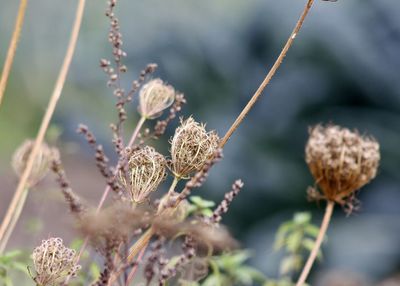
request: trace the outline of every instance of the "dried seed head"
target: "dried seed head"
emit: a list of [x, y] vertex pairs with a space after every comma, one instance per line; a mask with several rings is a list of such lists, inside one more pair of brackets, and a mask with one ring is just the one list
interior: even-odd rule
[[140, 203], [146, 200], [151, 192], [155, 191], [159, 185], [166, 177], [166, 161], [163, 155], [157, 152], [152, 147], [147, 146], [134, 152], [129, 159], [128, 179], [121, 178], [122, 183], [130, 190], [132, 202]]
[[[32, 186], [38, 183], [48, 173], [54, 153], [48, 146], [46, 143], [42, 143], [33, 164], [33, 167], [28, 179], [28, 185]], [[34, 140], [26, 140], [15, 152], [12, 159], [12, 165], [15, 172], [19, 176], [21, 176], [25, 169], [30, 154], [33, 148], [34, 144]]]
[[80, 265], [76, 265], [75, 258], [76, 260], [76, 254], [75, 250], [65, 247], [61, 238], [51, 238], [47, 240], [43, 240], [41, 245], [35, 248], [32, 255], [35, 271], [36, 269], [36, 276], [34, 279], [37, 284], [43, 286], [54, 285], [58, 285], [64, 281], [67, 276], [75, 276], [77, 272], [81, 267]]
[[197, 122], [191, 117], [184, 121], [181, 118], [181, 125], [176, 129], [175, 134], [171, 141], [171, 148], [172, 164], [171, 168], [174, 175], [180, 178], [188, 177], [190, 174], [201, 169], [207, 160], [211, 159], [218, 147], [219, 138], [215, 131], [206, 132], [205, 125]]
[[371, 138], [361, 136], [357, 132], [353, 132], [348, 129], [333, 125], [325, 126], [318, 125], [310, 130], [310, 136], [306, 148], [306, 161], [317, 183], [328, 200], [343, 203], [343, 199], [347, 198], [354, 192], [366, 184], [376, 176], [380, 158], [379, 145], [377, 141]]
[[142, 88], [139, 94], [139, 113], [146, 118], [153, 119], [159, 117], [162, 113], [162, 111], [169, 107], [174, 101], [175, 97], [175, 89], [170, 85], [165, 84], [161, 79], [154, 79], [145, 84]]

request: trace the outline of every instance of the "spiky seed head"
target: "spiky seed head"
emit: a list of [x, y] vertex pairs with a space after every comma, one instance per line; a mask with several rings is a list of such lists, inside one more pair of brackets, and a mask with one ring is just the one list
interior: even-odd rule
[[[33, 164], [33, 167], [28, 179], [28, 185], [32, 186], [38, 183], [48, 173], [51, 162], [56, 150], [52, 150], [46, 143], [42, 143]], [[12, 162], [12, 166], [15, 172], [18, 176], [22, 175], [26, 167], [27, 162], [34, 145], [34, 140], [26, 140], [22, 145], [18, 147], [18, 148], [13, 155]]]
[[142, 203], [147, 199], [151, 192], [155, 191], [166, 176], [166, 160], [163, 155], [157, 152], [152, 147], [146, 146], [145, 147], [134, 152], [131, 156], [129, 160], [128, 176], [127, 180], [123, 178], [122, 179], [123, 184], [129, 189], [132, 201], [136, 203]]
[[170, 85], [166, 84], [160, 79], [154, 79], [145, 84], [142, 88], [139, 94], [139, 105], [138, 110], [141, 115], [148, 119], [153, 119], [159, 117], [162, 113], [162, 111], [169, 107], [174, 101], [175, 97], [175, 89]]
[[334, 125], [323, 126], [318, 125], [310, 129], [310, 136], [305, 150], [306, 156], [306, 161], [314, 178], [327, 199], [332, 201], [341, 202], [376, 176], [378, 166], [380, 160], [379, 143], [373, 138], [362, 136], [357, 132], [353, 132], [346, 128]]
[[171, 150], [172, 164], [171, 168], [174, 175], [180, 178], [185, 178], [194, 172], [200, 170], [207, 160], [211, 159], [218, 147], [219, 138], [215, 131], [206, 132], [205, 125], [197, 122], [191, 117], [185, 120], [181, 119], [181, 125], [176, 130], [171, 142]]
[[34, 279], [37, 284], [43, 286], [47, 286], [58, 285], [64, 281], [68, 275], [74, 277], [81, 266], [76, 264], [75, 260], [76, 258], [76, 254], [75, 250], [65, 247], [61, 238], [50, 238], [47, 240], [43, 240], [41, 245], [35, 248], [32, 255], [36, 275]]

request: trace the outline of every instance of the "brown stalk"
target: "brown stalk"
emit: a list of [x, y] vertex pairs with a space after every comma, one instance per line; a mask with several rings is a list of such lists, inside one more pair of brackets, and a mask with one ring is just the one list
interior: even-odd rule
[[272, 78], [280, 66], [288, 51], [292, 45], [296, 37], [302, 26], [307, 15], [313, 4], [314, 0], [308, 0], [308, 1], [297, 23], [281, 52], [276, 60], [274, 64], [264, 79], [254, 94], [242, 111], [236, 119], [220, 142], [221, 149], [227, 142], [242, 122], [254, 105], [258, 99], [262, 94], [265, 88], [269, 83]]
[[329, 225], [332, 215], [335, 203], [332, 201], [328, 201], [322, 223], [316, 240], [312, 250], [303, 269], [302, 268], [302, 272], [300, 275], [296, 284], [296, 286], [303, 286], [306, 280], [315, 260], [317, 256]]
[[83, 16], [84, 9], [86, 0], [79, 0], [77, 7], [72, 31], [69, 43], [65, 57], [53, 91], [39, 129], [34, 145], [27, 161], [26, 167], [20, 179], [12, 200], [0, 227], [0, 240], [2, 240], [12, 218], [14, 212], [24, 191], [30, 174], [32, 170], [33, 164], [43, 140], [53, 114], [62, 91], [74, 53]]
[[16, 20], [14, 29], [8, 50], [0, 80], [0, 107], [2, 102], [8, 79], [12, 66], [18, 44], [18, 40], [19, 40], [23, 25], [27, 4], [27, 0], [21, 0], [20, 3]]

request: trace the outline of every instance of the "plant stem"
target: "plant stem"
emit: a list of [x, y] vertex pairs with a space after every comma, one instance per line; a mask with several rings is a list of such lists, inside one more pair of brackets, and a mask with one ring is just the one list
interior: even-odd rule
[[267, 86], [281, 64], [288, 51], [292, 45], [296, 37], [302, 26], [307, 15], [313, 4], [314, 0], [308, 0], [306, 5], [296, 25], [281, 52], [270, 70], [256, 91], [252, 97], [231, 126], [222, 139], [220, 143], [220, 148], [224, 147], [224, 146], [242, 122], [254, 105], [258, 99], [262, 94], [266, 86]]
[[18, 40], [19, 40], [23, 25], [27, 4], [27, 0], [21, 0], [20, 3], [16, 20], [14, 29], [8, 50], [3, 69], [0, 80], [0, 107], [2, 102], [5, 91], [8, 79], [12, 66], [18, 44]]
[[12, 219], [3, 239], [0, 244], [0, 255], [2, 255], [3, 254], [10, 237], [14, 229], [21, 214], [28, 195], [29, 189], [25, 189], [19, 202], [14, 214], [13, 215]]
[[335, 203], [332, 201], [328, 201], [323, 219], [318, 235], [313, 248], [302, 271], [298, 280], [296, 284], [296, 286], [302, 286], [305, 282], [311, 269], [320, 249], [321, 245], [323, 241], [330, 222], [332, 215]]
[[20, 179], [12, 200], [0, 227], [0, 240], [2, 239], [11, 220], [13, 214], [24, 191], [35, 160], [43, 140], [56, 106], [61, 94], [68, 72], [72, 60], [76, 45], [82, 20], [86, 0], [79, 0], [77, 8], [73, 27], [69, 43], [65, 57], [52, 94], [38, 132], [34, 145], [30, 154], [24, 171]]

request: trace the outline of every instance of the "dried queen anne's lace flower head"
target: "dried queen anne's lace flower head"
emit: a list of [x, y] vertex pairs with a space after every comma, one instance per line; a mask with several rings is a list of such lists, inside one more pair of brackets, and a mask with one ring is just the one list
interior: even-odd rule
[[128, 180], [122, 177], [122, 183], [129, 188], [132, 200], [136, 203], [140, 203], [146, 200], [151, 192], [155, 191], [166, 176], [166, 161], [163, 155], [157, 152], [152, 147], [147, 146], [134, 152], [129, 159]]
[[75, 250], [65, 247], [61, 238], [51, 238], [47, 240], [43, 240], [41, 245], [33, 250], [32, 258], [34, 263], [34, 267], [36, 271], [36, 276], [34, 279], [37, 285], [44, 286], [58, 285], [64, 281], [67, 276], [75, 276], [77, 272], [81, 267], [80, 265], [76, 265], [75, 258], [76, 260], [76, 254]]
[[159, 117], [162, 113], [162, 111], [169, 107], [173, 102], [175, 98], [175, 89], [170, 85], [165, 84], [161, 79], [154, 79], [145, 84], [141, 90], [139, 94], [139, 113], [146, 118], [153, 119]]
[[[42, 143], [33, 164], [32, 170], [29, 176], [28, 181], [28, 185], [32, 186], [38, 183], [48, 173], [52, 158], [54, 156], [54, 152], [50, 149], [46, 143]], [[12, 165], [15, 172], [18, 176], [21, 176], [25, 169], [30, 154], [33, 148], [34, 144], [34, 140], [26, 140], [15, 152], [12, 159]]]
[[324, 127], [325, 126], [318, 125], [310, 130], [310, 136], [306, 148], [306, 161], [316, 181], [326, 198], [331, 201], [342, 202], [347, 197], [373, 179], [376, 175], [380, 159], [379, 144], [374, 139], [362, 136], [355, 132], [352, 132], [348, 129], [333, 125]]
[[171, 141], [172, 171], [176, 177], [181, 178], [187, 177], [192, 173], [201, 169], [207, 160], [211, 159], [218, 147], [219, 138], [215, 131], [206, 132], [205, 125], [197, 122], [191, 117], [184, 121], [181, 118], [181, 125], [176, 130], [174, 136]]

